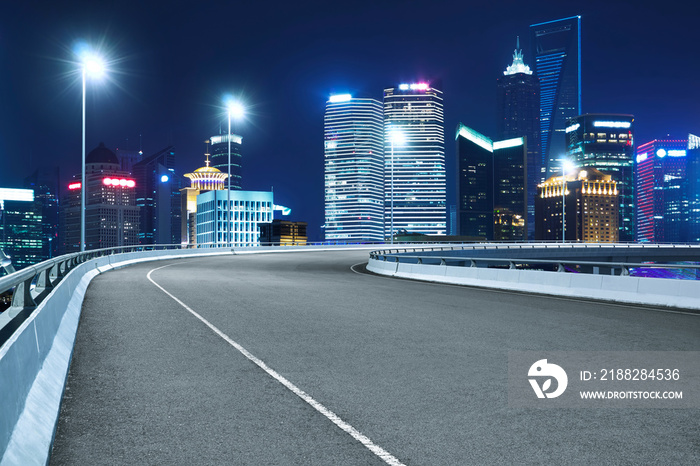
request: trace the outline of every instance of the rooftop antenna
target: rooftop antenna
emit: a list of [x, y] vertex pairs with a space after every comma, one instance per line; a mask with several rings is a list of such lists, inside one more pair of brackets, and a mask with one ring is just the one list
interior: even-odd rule
[[207, 146], [206, 153], [205, 151], [206, 162], [205, 160], [206, 167], [209, 167], [210, 162], [209, 159], [210, 154], [209, 152], [209, 148], [210, 140], [206, 140], [205, 142]]

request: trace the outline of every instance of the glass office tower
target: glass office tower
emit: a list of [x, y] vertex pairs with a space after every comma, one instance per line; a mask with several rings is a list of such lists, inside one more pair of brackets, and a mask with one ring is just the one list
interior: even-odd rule
[[384, 147], [385, 161], [384, 192], [385, 196], [384, 213], [384, 236], [390, 237], [398, 233], [437, 235], [446, 235], [446, 184], [444, 142], [444, 124], [442, 92], [426, 83], [399, 84], [384, 90]]
[[619, 240], [623, 242], [631, 242], [635, 240], [635, 204], [634, 161], [634, 117], [630, 115], [606, 114], [587, 114], [578, 116], [569, 120], [566, 130], [568, 157], [579, 168], [595, 168], [606, 174], [610, 174], [617, 185], [619, 193]]
[[580, 34], [581, 16], [575, 16], [569, 18], [531, 25], [530, 29], [532, 44], [533, 61], [540, 86], [540, 135], [541, 165], [540, 182], [557, 174], [560, 164], [559, 160], [566, 151], [565, 130], [569, 119], [581, 114], [581, 38]]
[[382, 106], [378, 100], [366, 98], [354, 98], [347, 94], [331, 96], [327, 101], [324, 122], [325, 239], [330, 241], [377, 242], [384, 240], [383, 223], [383, 207], [384, 203], [383, 180], [384, 172]]
[[466, 126], [459, 124], [456, 135], [457, 144], [458, 194], [459, 198], [458, 211], [460, 235], [484, 240], [513, 241], [527, 240], [527, 149], [525, 138], [516, 138], [500, 141], [495, 141]]
[[229, 183], [231, 190], [242, 190], [242, 157], [241, 153], [242, 139], [241, 135], [224, 133], [210, 137], [212, 160], [212, 166], [220, 170], [225, 173], [228, 173], [229, 148], [229, 139], [231, 152], [230, 157], [230, 181], [227, 180], [227, 188]]

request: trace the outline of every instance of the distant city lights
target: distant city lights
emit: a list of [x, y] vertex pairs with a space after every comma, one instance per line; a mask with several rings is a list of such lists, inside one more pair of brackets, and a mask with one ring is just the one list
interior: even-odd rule
[[103, 183], [105, 186], [124, 187], [132, 188], [135, 187], [135, 180], [131, 179], [115, 178], [111, 178], [107, 177], [103, 179]]
[[161, 176], [160, 181], [163, 183], [165, 183], [169, 181], [169, 179], [168, 175], [165, 175], [165, 174]]
[[351, 94], [338, 94], [336, 95], [331, 95], [329, 98], [329, 102], [332, 103], [336, 103], [350, 101], [352, 98]]
[[630, 128], [631, 126], [631, 122], [625, 121], [596, 121], [592, 124], [596, 127], [619, 128]]
[[82, 184], [80, 182], [69, 183], [68, 188], [70, 190], [74, 190], [81, 189]]
[[399, 89], [402, 90], [419, 90], [423, 91], [428, 89], [429, 85], [426, 83], [419, 83], [405, 84], [405, 83], [399, 85]]

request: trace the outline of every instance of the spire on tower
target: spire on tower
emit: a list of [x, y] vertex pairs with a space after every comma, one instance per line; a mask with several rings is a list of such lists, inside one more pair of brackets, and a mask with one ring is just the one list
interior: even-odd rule
[[517, 36], [516, 41], [516, 48], [513, 54], [513, 63], [504, 71], [504, 75], [510, 75], [520, 73], [531, 75], [532, 73], [529, 66], [524, 64], [522, 51], [519, 44], [519, 36]]

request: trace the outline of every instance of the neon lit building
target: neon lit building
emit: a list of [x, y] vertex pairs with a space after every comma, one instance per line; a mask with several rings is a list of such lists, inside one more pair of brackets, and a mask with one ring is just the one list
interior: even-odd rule
[[42, 250], [45, 240], [42, 228], [42, 204], [35, 196], [34, 189], [25, 189], [0, 188], [0, 250], [9, 256], [15, 270], [29, 266], [44, 260]]
[[[242, 190], [242, 157], [241, 153], [242, 141], [242, 137], [238, 135], [226, 133], [210, 137], [212, 156], [212, 163], [213, 167], [218, 169], [225, 173], [228, 173], [228, 161], [229, 139], [231, 142], [231, 171], [230, 188], [233, 190]], [[227, 187], [229, 182], [227, 180]]]
[[563, 214], [565, 215], [566, 241], [590, 242], [617, 242], [619, 238], [619, 209], [617, 184], [612, 177], [593, 168], [580, 169], [574, 174], [567, 174], [565, 184], [562, 176], [554, 177], [539, 185], [536, 198], [536, 240], [562, 241]]
[[[85, 250], [135, 245], [139, 245], [139, 234], [140, 210], [136, 203], [136, 181], [132, 178], [130, 173], [121, 171], [119, 161], [113, 152], [101, 144], [86, 156], [86, 179]], [[80, 234], [81, 180], [77, 174], [69, 185], [61, 206], [61, 253], [79, 252]]]
[[456, 135], [457, 147], [459, 235], [490, 240], [504, 241], [527, 240], [527, 145], [523, 137], [499, 141], [494, 141], [469, 127], [459, 124]]
[[620, 229], [619, 240], [625, 242], [631, 242], [635, 240], [635, 193], [634, 170], [634, 117], [630, 115], [606, 114], [584, 114], [569, 120], [566, 130], [568, 157], [580, 168], [595, 168], [612, 176], [620, 193], [619, 206], [619, 212], [620, 218], [618, 222]]
[[556, 161], [566, 152], [565, 130], [569, 119], [581, 114], [581, 16], [573, 17], [530, 25], [535, 71], [540, 83], [540, 119], [541, 182], [557, 174], [560, 162]]
[[[401, 84], [384, 90], [384, 192], [384, 231], [386, 237], [400, 232], [434, 235], [446, 235], [446, 185], [444, 143], [444, 124], [442, 92], [426, 83]], [[400, 135], [403, 142], [399, 143], [394, 140], [393, 135]]]
[[537, 186], [540, 182], [539, 119], [539, 80], [524, 62], [518, 38], [513, 56], [513, 62], [498, 80], [498, 118], [497, 139], [502, 140], [521, 137], [525, 137], [527, 148], [527, 175], [528, 185], [527, 216], [528, 238], [534, 240], [534, 200]]
[[326, 104], [324, 122], [325, 239], [333, 241], [382, 241], [384, 237], [384, 156], [382, 104], [377, 100], [365, 98], [355, 98], [346, 94], [331, 96]]
[[686, 190], [686, 170], [688, 149], [688, 140], [653, 140], [638, 147], [636, 153], [636, 188], [637, 242], [677, 242], [685, 240], [683, 233], [688, 217], [688, 200]]

